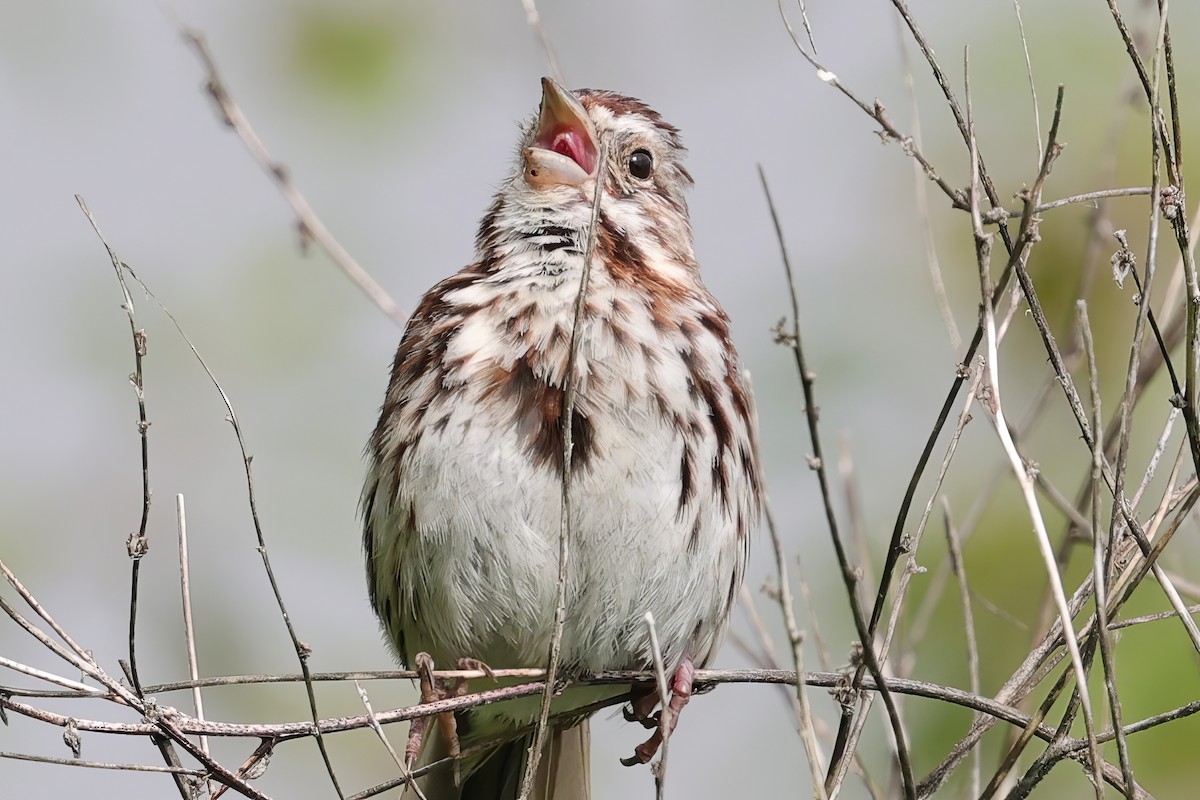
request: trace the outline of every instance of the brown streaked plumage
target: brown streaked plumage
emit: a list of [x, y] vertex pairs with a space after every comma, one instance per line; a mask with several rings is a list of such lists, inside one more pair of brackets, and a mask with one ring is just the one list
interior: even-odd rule
[[[730, 338], [728, 317], [700, 280], [684, 193], [692, 185], [678, 131], [640, 101], [607, 91], [568, 92], [546, 80], [541, 111], [523, 133], [516, 169], [501, 188], [478, 229], [475, 263], [431, 288], [413, 314], [397, 351], [379, 421], [367, 446], [368, 471], [361, 504], [371, 600], [401, 661], [410, 665], [421, 651], [443, 666], [472, 657], [495, 667], [544, 667], [554, 623], [562, 474], [561, 420], [575, 298], [580, 282], [599, 154], [606, 144], [609, 159], [572, 380], [577, 392], [572, 431], [572, 538], [561, 667], [567, 675], [583, 671], [649, 668], [653, 663], [644, 617], [652, 612], [675, 693], [662, 725], [672, 726], [690, 691], [691, 669], [708, 663], [719, 647], [742, 576], [760, 505], [755, 412], [750, 388]], [[458, 736], [465, 748], [484, 741], [496, 746], [459, 762], [456, 769], [435, 769], [422, 785], [429, 800], [512, 800], [529, 745], [520, 731], [537, 717], [537, 698], [472, 709], [458, 716]], [[588, 798], [586, 724], [570, 718], [555, 730], [541, 765], [537, 798]], [[557, 714], [621, 692], [620, 688], [572, 686], [554, 701]], [[452, 751], [444, 736], [434, 731], [421, 756], [423, 764]], [[636, 760], [649, 760], [658, 744], [656, 738], [636, 748]], [[650, 695], [635, 703], [634, 713], [647, 715], [656, 699]]]

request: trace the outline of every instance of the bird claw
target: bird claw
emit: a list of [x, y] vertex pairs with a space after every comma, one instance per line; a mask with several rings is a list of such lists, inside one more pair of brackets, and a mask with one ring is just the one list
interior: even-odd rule
[[[435, 686], [432, 674], [434, 666], [432, 658], [426, 652], [420, 652], [415, 655], [413, 666], [418, 675], [421, 700], [423, 704], [441, 699], [439, 689]], [[405, 748], [405, 766], [411, 769], [420, 752], [424, 736], [429, 726], [429, 717], [414, 717], [411, 722]]]
[[[425, 704], [466, 694], [468, 685], [468, 679], [460, 678], [449, 681], [436, 681], [433, 675], [434, 661], [428, 653], [420, 652], [414, 657], [414, 667], [419, 676], [421, 702]], [[457, 723], [453, 712], [443, 712], [434, 716], [447, 746], [448, 755], [455, 760], [456, 784], [458, 783], [457, 764], [461, 749], [457, 734]], [[420, 751], [423, 738], [429, 727], [430, 716], [414, 718], [411, 724], [405, 749], [406, 765], [411, 769]], [[492, 679], [496, 679], [492, 669], [482, 661], [470, 658], [459, 658], [456, 663], [457, 670], [480, 670]]]
[[424, 735], [428, 727], [429, 717], [416, 717], [411, 721], [405, 748], [405, 766], [410, 772], [420, 752]]
[[[670, 698], [666, 707], [653, 716], [657, 723], [653, 734], [644, 742], [635, 748], [634, 755], [620, 760], [625, 767], [648, 763], [658, 751], [667, 737], [673, 732], [678, 722], [679, 715], [690, 699], [692, 693], [694, 666], [690, 658], [685, 658], [673, 674], [670, 685]], [[633, 717], [632, 721], [640, 721], [645, 727], [652, 727], [646, 723], [652, 718], [649, 712], [657, 698], [654, 693], [634, 702], [627, 718]], [[642, 710], [638, 704], [647, 705], [646, 712], [637, 717]]]
[[[661, 716], [661, 712], [645, 713], [639, 710], [632, 704], [622, 707], [622, 715], [626, 722], [635, 722], [648, 729], [657, 727]], [[653, 695], [649, 696], [653, 699]]]
[[[498, 681], [492, 668], [482, 661], [474, 658], [459, 658], [456, 663], [457, 669], [462, 670], [473, 670], [482, 671], [486, 676], [494, 681]], [[468, 679], [462, 678], [458, 680], [464, 687]]]

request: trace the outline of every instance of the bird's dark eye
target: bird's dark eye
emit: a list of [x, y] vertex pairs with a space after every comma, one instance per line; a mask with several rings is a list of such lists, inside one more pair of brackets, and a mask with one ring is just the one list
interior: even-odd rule
[[628, 166], [630, 174], [634, 177], [640, 179], [646, 179], [650, 177], [653, 167], [653, 159], [650, 153], [644, 149], [637, 149], [629, 156]]

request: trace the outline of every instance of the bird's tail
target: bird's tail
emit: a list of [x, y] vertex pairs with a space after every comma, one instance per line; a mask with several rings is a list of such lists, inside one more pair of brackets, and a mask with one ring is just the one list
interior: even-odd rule
[[[435, 768], [415, 782], [426, 800], [517, 800], [533, 736], [529, 734], [501, 745], [481, 757], [463, 759], [457, 773], [450, 761]], [[590, 735], [588, 720], [573, 727], [552, 730], [547, 737], [529, 800], [591, 800], [590, 783]], [[440, 726], [430, 725], [416, 767], [431, 764], [446, 757], [447, 746], [440, 733]], [[401, 794], [401, 800], [420, 800], [420, 795], [410, 786]]]

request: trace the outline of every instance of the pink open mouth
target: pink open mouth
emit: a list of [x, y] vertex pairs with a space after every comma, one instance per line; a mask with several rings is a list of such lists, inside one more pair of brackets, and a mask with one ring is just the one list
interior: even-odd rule
[[597, 133], [581, 100], [547, 77], [543, 81], [543, 97], [533, 141], [524, 151], [524, 178], [529, 185], [538, 189], [567, 186], [582, 187], [594, 178], [598, 165]]
[[585, 131], [567, 124], [560, 123], [545, 131], [541, 131], [534, 143], [537, 147], [555, 152], [570, 158], [589, 175], [593, 174], [596, 166], [596, 153], [589, 134]]

